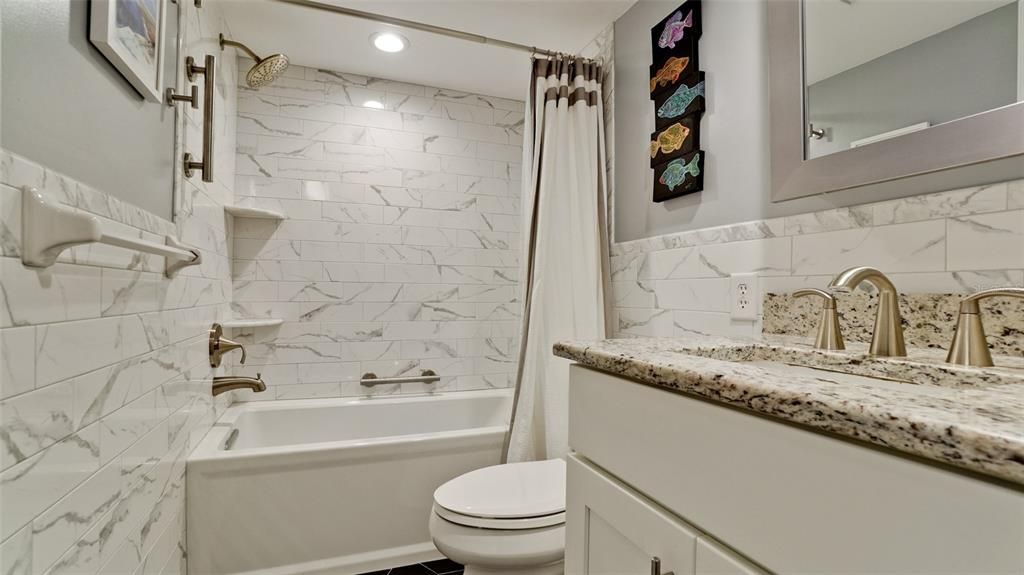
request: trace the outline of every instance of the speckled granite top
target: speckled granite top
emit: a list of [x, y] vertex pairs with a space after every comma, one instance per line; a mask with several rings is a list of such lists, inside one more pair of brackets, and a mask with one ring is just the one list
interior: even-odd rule
[[[843, 352], [822, 352], [786, 337], [753, 341], [695, 336], [678, 338], [613, 339], [594, 342], [560, 342], [554, 346], [554, 353], [583, 365], [645, 383], [680, 391], [792, 422], [1024, 484], [1024, 359], [995, 357], [1000, 368], [981, 369], [944, 365], [941, 350], [911, 350], [909, 359], [871, 358], [862, 345], [852, 344]], [[740, 363], [746, 361], [773, 361], [826, 368], [887, 379], [849, 382], [823, 371], [797, 375], [780, 368]]]

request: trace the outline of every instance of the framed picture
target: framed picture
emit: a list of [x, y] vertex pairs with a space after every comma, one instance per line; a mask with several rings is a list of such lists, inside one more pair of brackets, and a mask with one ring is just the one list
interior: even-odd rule
[[673, 56], [689, 56], [692, 60], [696, 69], [697, 50], [698, 42], [702, 34], [702, 13], [700, 0], [687, 0], [651, 29], [652, 49], [652, 65], [660, 69], [667, 59]]
[[674, 90], [664, 90], [654, 95], [656, 129], [660, 131], [672, 124], [679, 121], [681, 117], [703, 112], [705, 108], [705, 96], [706, 90], [704, 72], [700, 72], [680, 81]]
[[654, 168], [654, 183], [653, 202], [662, 202], [674, 198], [703, 190], [704, 168], [704, 152], [699, 150], [690, 154], [679, 157]]
[[653, 167], [694, 151], [700, 147], [699, 136], [699, 125], [700, 119], [698, 115], [692, 115], [683, 118], [662, 130], [652, 133], [650, 145], [651, 167]]
[[650, 93], [653, 98], [665, 91], [672, 90], [677, 87], [681, 80], [692, 76], [697, 67], [697, 60], [695, 56], [671, 56], [657, 69], [653, 64], [650, 68]]
[[145, 99], [160, 102], [163, 98], [163, 50], [166, 21], [166, 0], [91, 0], [90, 27], [89, 36], [91, 41]]

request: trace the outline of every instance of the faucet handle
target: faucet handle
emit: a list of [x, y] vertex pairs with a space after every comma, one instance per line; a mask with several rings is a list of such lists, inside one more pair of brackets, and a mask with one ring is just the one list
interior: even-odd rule
[[979, 301], [991, 297], [1015, 297], [1024, 298], [1024, 288], [1008, 287], [1003, 287], [979, 291], [962, 299], [960, 305], [955, 334], [946, 359], [947, 363], [980, 367], [989, 367], [994, 365], [988, 346], [980, 313]]
[[823, 307], [820, 313], [814, 348], [828, 350], [845, 350], [836, 304], [836, 297], [827, 291], [815, 288], [803, 288], [792, 293], [792, 297], [796, 298], [810, 296], [817, 296], [824, 300]]
[[223, 329], [220, 324], [214, 323], [209, 331], [209, 336], [208, 349], [211, 367], [219, 367], [221, 363], [223, 355], [230, 351], [237, 349], [241, 349], [241, 356], [240, 363], [244, 364], [246, 360], [246, 351], [243, 345], [227, 339], [223, 337]]

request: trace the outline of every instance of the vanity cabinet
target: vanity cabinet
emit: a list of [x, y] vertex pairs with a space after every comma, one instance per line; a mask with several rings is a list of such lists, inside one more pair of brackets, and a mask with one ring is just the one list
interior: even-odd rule
[[693, 397], [575, 365], [570, 376], [570, 456], [568, 464], [566, 574], [651, 574], [651, 558], [660, 557], [662, 573], [687, 574], [828, 573], [1024, 573], [1024, 490], [1018, 485], [994, 480]]
[[614, 575], [655, 573], [681, 575], [753, 575], [764, 573], [706, 537], [671, 513], [575, 456], [569, 456], [567, 467], [567, 548], [575, 551], [566, 555], [566, 574]]

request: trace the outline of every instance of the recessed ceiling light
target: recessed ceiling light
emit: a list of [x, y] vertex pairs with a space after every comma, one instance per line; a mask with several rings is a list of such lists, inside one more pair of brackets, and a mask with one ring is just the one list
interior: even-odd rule
[[372, 34], [370, 38], [372, 44], [379, 50], [390, 53], [395, 53], [404, 50], [408, 45], [408, 41], [405, 37], [395, 33], [387, 32]]
[[363, 107], [371, 108], [376, 109], [384, 109], [384, 104], [379, 101], [375, 100], [368, 100], [363, 103]]

